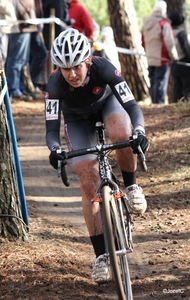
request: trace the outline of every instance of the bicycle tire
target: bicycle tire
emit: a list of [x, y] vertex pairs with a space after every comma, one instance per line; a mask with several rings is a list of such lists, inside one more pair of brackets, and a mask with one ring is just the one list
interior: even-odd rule
[[107, 185], [102, 187], [102, 198], [103, 196], [102, 206], [103, 218], [105, 234], [107, 241], [108, 250], [109, 254], [110, 262], [113, 274], [117, 293], [119, 300], [133, 300], [132, 291], [130, 277], [128, 264], [127, 255], [126, 253], [118, 256], [115, 252], [125, 248], [125, 243], [124, 232], [122, 228], [118, 212], [114, 197], [113, 197], [111, 188]]
[[[127, 249], [126, 241], [125, 236], [126, 238], [126, 230], [124, 222], [122, 220], [123, 215], [122, 213], [122, 217], [120, 217], [119, 208], [119, 200], [117, 201], [113, 198], [111, 202], [111, 209], [112, 217], [113, 229], [115, 229], [114, 235], [115, 239], [116, 250], [118, 251], [123, 249]], [[132, 290], [130, 276], [128, 262], [127, 256], [127, 252], [124, 253], [126, 254], [120, 255], [118, 256], [118, 260], [120, 265], [122, 281], [124, 287], [125, 293], [125, 298], [123, 299], [129, 300], [133, 300]]]
[[[116, 250], [125, 249], [126, 253], [121, 256], [119, 256], [120, 262], [119, 262], [121, 266], [122, 270], [121, 269], [122, 280], [125, 290], [127, 300], [133, 300], [132, 290], [128, 262], [127, 255], [127, 251], [129, 244], [129, 242], [131, 243], [132, 241], [127, 241], [125, 240], [129, 238], [129, 236], [127, 236], [125, 223], [123, 217], [123, 210], [122, 213], [119, 207], [119, 198], [116, 202], [114, 198], [114, 200], [111, 204], [112, 208], [112, 216], [113, 228], [115, 228], [115, 236]], [[130, 226], [130, 224], [127, 225]], [[128, 242], [128, 247], [127, 245]]]

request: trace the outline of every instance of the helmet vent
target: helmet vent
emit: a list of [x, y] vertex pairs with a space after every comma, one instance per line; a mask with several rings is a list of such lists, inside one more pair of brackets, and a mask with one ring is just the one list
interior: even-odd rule
[[59, 35], [54, 41], [51, 48], [51, 59], [54, 64], [60, 67], [65, 68], [70, 68], [80, 64], [82, 62], [86, 60], [89, 56], [91, 52], [91, 47], [89, 42], [85, 35], [84, 35], [77, 30], [70, 28], [60, 33]]

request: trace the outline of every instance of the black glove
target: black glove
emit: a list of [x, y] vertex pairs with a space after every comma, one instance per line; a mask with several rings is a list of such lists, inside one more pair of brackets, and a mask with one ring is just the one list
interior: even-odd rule
[[149, 145], [150, 145], [148, 140], [146, 136], [143, 132], [139, 130], [135, 130], [132, 134], [131, 138], [130, 136], [131, 145], [134, 154], [138, 154], [139, 153], [138, 148], [138, 146], [140, 146], [144, 154], [145, 153], [148, 151]]
[[65, 158], [67, 157], [65, 156], [64, 158], [64, 152], [62, 149], [61, 154], [57, 153], [57, 150], [61, 148], [56, 147], [58, 148], [54, 148], [51, 152], [49, 156], [49, 161], [51, 165], [52, 165], [54, 169], [58, 169], [58, 161], [62, 161], [62, 164], [65, 165], [67, 164], [67, 162]]

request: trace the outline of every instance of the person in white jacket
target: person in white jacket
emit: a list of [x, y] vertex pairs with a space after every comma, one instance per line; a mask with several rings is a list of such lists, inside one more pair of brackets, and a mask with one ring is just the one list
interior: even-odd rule
[[170, 68], [171, 62], [178, 60], [178, 56], [171, 24], [167, 17], [167, 3], [161, 0], [156, 2], [153, 8], [153, 13], [148, 17], [143, 20], [142, 35], [142, 46], [144, 47], [147, 57], [148, 67], [150, 82], [150, 94], [153, 104], [165, 104], [165, 100], [167, 92], [168, 83], [170, 72]]
[[[8, 46], [9, 33], [15, 33], [19, 32], [19, 30], [18, 26], [13, 23], [11, 25], [11, 23], [7, 25], [1, 25], [0, 23], [0, 48], [2, 59], [2, 66], [4, 67], [6, 62]], [[13, 22], [17, 20], [16, 14], [15, 12], [15, 8], [12, 0], [0, 0], [0, 19], [1, 21], [4, 20], [8, 22]]]
[[114, 37], [114, 35], [112, 27], [108, 26], [107, 26], [103, 28], [101, 32], [101, 38], [102, 36], [101, 42], [95, 41], [93, 44], [92, 51], [94, 56], [100, 56], [105, 58], [109, 61], [120, 71], [121, 71], [121, 67], [119, 59], [118, 53], [115, 42]]

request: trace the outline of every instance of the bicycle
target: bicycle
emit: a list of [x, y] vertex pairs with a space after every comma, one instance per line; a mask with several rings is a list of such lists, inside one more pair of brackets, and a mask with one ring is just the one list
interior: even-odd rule
[[[132, 230], [133, 224], [133, 220], [127, 204], [126, 194], [121, 191], [119, 184], [110, 166], [109, 157], [110, 152], [116, 149], [131, 147], [131, 141], [129, 140], [118, 142], [110, 144], [106, 144], [104, 125], [102, 122], [97, 122], [95, 126], [97, 134], [97, 144], [93, 147], [66, 152], [65, 151], [57, 150], [66, 160], [78, 156], [80, 156], [91, 153], [96, 153], [98, 158], [99, 166], [99, 170], [101, 181], [97, 191], [97, 196], [91, 200], [92, 205], [96, 201], [100, 203], [100, 208], [102, 220], [106, 251], [106, 255], [109, 261], [112, 270], [117, 294], [119, 300], [133, 300], [131, 283], [128, 263], [127, 254], [133, 251]], [[69, 186], [70, 183], [67, 176], [65, 165], [58, 161], [58, 175], [62, 180], [65, 186]], [[140, 147], [138, 147], [139, 153], [139, 159], [144, 171], [147, 171], [145, 156]]]

